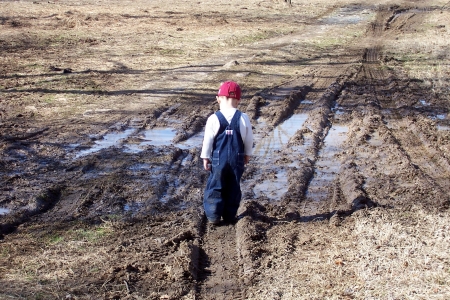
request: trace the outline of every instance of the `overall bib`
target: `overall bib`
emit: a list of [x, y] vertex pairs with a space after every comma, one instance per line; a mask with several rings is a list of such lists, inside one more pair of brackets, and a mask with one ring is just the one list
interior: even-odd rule
[[229, 125], [226, 119], [220, 111], [215, 113], [218, 118], [220, 123], [220, 128], [217, 135], [214, 140], [211, 160], [211, 171], [207, 183], [204, 195], [204, 208], [206, 216], [210, 222], [217, 223], [223, 217], [224, 222], [232, 222], [236, 215], [241, 199], [240, 180], [244, 170], [244, 146], [240, 131], [240, 124], [241, 112], [237, 109]]

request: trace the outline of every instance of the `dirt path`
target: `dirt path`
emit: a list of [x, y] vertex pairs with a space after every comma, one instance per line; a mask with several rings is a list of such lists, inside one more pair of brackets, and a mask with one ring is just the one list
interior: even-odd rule
[[238, 263], [238, 259], [236, 243], [236, 233], [233, 224], [226, 226], [207, 226], [205, 234], [202, 243], [202, 249], [204, 252], [199, 261], [200, 267], [198, 299], [245, 299], [241, 285], [240, 274], [240, 267]]
[[[431, 294], [442, 300], [450, 296], [448, 270], [450, 176], [447, 56], [445, 52], [450, 10], [443, 3], [379, 2], [371, 4], [327, 1], [287, 3], [270, 1], [232, 3], [240, 14], [229, 13], [230, 2], [200, 2], [194, 14], [190, 1], [166, 4], [168, 8], [142, 2], [123, 7], [122, 3], [97, 4], [82, 2], [87, 6], [64, 3], [4, 3], [2, 49], [8, 53], [1, 61], [1, 104], [8, 108], [0, 123], [1, 174], [0, 215], [0, 267], [1, 298], [34, 299], [418, 299]], [[255, 137], [254, 154], [242, 177], [243, 198], [235, 225], [207, 226], [202, 207], [203, 190], [208, 176], [199, 157], [203, 126], [208, 116], [217, 109], [213, 100], [217, 83], [230, 77], [243, 85], [245, 98], [240, 108], [251, 117]], [[434, 36], [431, 45], [409, 41], [423, 40], [428, 35]], [[27, 37], [11, 43], [28, 29]], [[74, 69], [63, 73], [65, 63]]]

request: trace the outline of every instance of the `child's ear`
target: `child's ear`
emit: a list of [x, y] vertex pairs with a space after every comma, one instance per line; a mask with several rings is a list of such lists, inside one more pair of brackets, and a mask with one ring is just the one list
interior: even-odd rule
[[216, 99], [219, 104], [220, 104], [220, 100], [219, 96], [216, 96]]

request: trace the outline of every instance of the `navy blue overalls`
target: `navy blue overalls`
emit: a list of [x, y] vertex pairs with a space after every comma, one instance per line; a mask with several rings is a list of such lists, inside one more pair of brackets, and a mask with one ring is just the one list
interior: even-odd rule
[[216, 114], [220, 123], [220, 128], [217, 135], [214, 140], [213, 144], [211, 173], [207, 182], [206, 189], [204, 195], [204, 208], [206, 216], [210, 222], [217, 223], [222, 216], [225, 222], [232, 222], [236, 215], [241, 199], [240, 180], [244, 170], [244, 146], [240, 131], [240, 123], [241, 113], [238, 109], [234, 115], [230, 124], [219, 110]]

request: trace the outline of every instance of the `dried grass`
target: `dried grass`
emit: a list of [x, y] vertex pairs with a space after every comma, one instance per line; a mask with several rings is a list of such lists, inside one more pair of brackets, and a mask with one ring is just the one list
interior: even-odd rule
[[[450, 238], [447, 234], [450, 228], [450, 214], [435, 214], [414, 207], [411, 211], [378, 209], [357, 212], [340, 227], [334, 228], [325, 223], [307, 224], [300, 229], [297, 241], [294, 244], [295, 252], [289, 254], [282, 250], [283, 241], [268, 239], [267, 244], [278, 248], [278, 257], [274, 255], [262, 263], [270, 266], [262, 270], [261, 278], [274, 278], [269, 286], [266, 281], [251, 288], [251, 299], [348, 299], [448, 299], [450, 295]], [[291, 232], [283, 224], [279, 227], [267, 236], [279, 239], [280, 232]]]
[[449, 84], [448, 80], [450, 73], [450, 66], [447, 61], [450, 59], [449, 52], [448, 38], [450, 31], [450, 11], [433, 10], [428, 12], [426, 17], [415, 32], [405, 34], [391, 42], [389, 51], [393, 53], [395, 58], [404, 63], [403, 65], [411, 78], [416, 78], [424, 81], [429, 84], [434, 93], [448, 93], [449, 89]]
[[[2, 64], [11, 67], [8, 74], [42, 74], [51, 65], [70, 67], [77, 71], [95, 70], [94, 77], [104, 71], [110, 73], [100, 80], [99, 89], [113, 88], [117, 90], [178, 88], [169, 78], [161, 76], [162, 72], [180, 66], [193, 65], [207, 62], [211, 65], [228, 63], [234, 53], [246, 63], [233, 67], [232, 71], [245, 75], [242, 79], [247, 85], [256, 89], [285, 80], [300, 70], [307, 74], [308, 66], [301, 65], [302, 60], [288, 63], [290, 59], [306, 58], [310, 55], [321, 55], [323, 48], [336, 46], [336, 39], [329, 38], [341, 33], [333, 29], [321, 37], [314, 36], [314, 29], [308, 33], [302, 22], [324, 14], [331, 8], [351, 1], [297, 1], [291, 10], [282, 2], [264, 1], [208, 1], [199, 3], [194, 18], [179, 17], [176, 12], [191, 11], [192, 1], [156, 3], [145, 1], [128, 2], [125, 6], [123, 1], [108, 1], [108, 7], [92, 5], [75, 6], [71, 1], [59, 1], [60, 5], [32, 4], [28, 1], [1, 2], [2, 17], [13, 19], [12, 24], [26, 24], [29, 36], [53, 41], [46, 49], [36, 53], [28, 49], [0, 58]], [[267, 244], [273, 255], [262, 260], [259, 278], [265, 278], [264, 282], [248, 287], [249, 299], [450, 299], [450, 239], [448, 235], [450, 227], [450, 216], [446, 213], [436, 214], [416, 208], [410, 211], [377, 209], [355, 213], [338, 227], [333, 227], [326, 223], [279, 224], [267, 233]], [[46, 242], [29, 235], [15, 234], [12, 242], [2, 243], [0, 253], [2, 283], [11, 291], [21, 291], [32, 286], [36, 296], [39, 291], [55, 292], [65, 279], [76, 277], [77, 270], [94, 274], [108, 265], [108, 246], [99, 239], [92, 239], [72, 233], [52, 238]], [[409, 34], [397, 40], [392, 40], [386, 49], [406, 67], [411, 77], [426, 80], [437, 92], [448, 88], [449, 66], [448, 48], [449, 12], [430, 12], [422, 31]], [[128, 110], [135, 105], [140, 108], [146, 105], [139, 100], [127, 101], [110, 97], [80, 97], [63, 107], [70, 113], [101, 107], [123, 107]], [[296, 42], [285, 40], [294, 46], [269, 50], [259, 43], [274, 36], [300, 29], [299, 38]], [[216, 86], [216, 74], [224, 69], [217, 68], [193, 80], [197, 73], [188, 77], [185, 84], [191, 87], [195, 84], [206, 91]], [[60, 89], [78, 87], [75, 82], [44, 81], [35, 83], [38, 88], [48, 88], [57, 85]], [[3, 26], [0, 38], [21, 36], [20, 26]], [[360, 27], [344, 28], [344, 36], [351, 44], [351, 36], [360, 34]], [[318, 58], [311, 62], [311, 69], [320, 64], [329, 62], [329, 58]], [[35, 250], [34, 256], [23, 255], [20, 248], [26, 246]], [[36, 95], [21, 95], [28, 98], [23, 105], [34, 104]], [[430, 5], [443, 5], [445, 1], [431, 1]], [[284, 236], [282, 232], [296, 232], [297, 236]], [[239, 8], [239, 17], [235, 13], [236, 9], [229, 11], [230, 7]], [[226, 47], [229, 39], [233, 41], [233, 47]], [[384, 5], [392, 1], [376, 1]], [[128, 69], [128, 74], [120, 72]]]
[[[13, 291], [17, 291], [28, 297], [33, 294], [43, 293], [47, 295], [58, 288], [66, 280], [72, 280], [81, 274], [90, 274], [94, 276], [99, 271], [109, 267], [108, 262], [110, 258], [107, 239], [114, 232], [109, 222], [89, 229], [72, 229], [62, 232], [50, 232], [37, 236], [28, 233], [16, 235], [13, 242], [3, 244], [0, 260], [6, 267], [2, 271], [2, 283], [9, 295]], [[21, 247], [34, 248], [34, 255], [30, 256], [28, 251], [21, 252]], [[55, 297], [59, 297], [56, 292]]]

